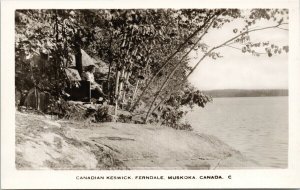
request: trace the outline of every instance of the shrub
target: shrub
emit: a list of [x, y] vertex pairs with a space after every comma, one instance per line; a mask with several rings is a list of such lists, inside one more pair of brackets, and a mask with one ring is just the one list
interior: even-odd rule
[[57, 116], [60, 118], [70, 119], [77, 120], [82, 120], [86, 118], [86, 109], [82, 106], [78, 104], [71, 103], [62, 99], [59, 99], [58, 101], [51, 104], [50, 109], [51, 114], [59, 115]]
[[95, 120], [97, 122], [110, 122], [114, 120], [114, 117], [110, 114], [109, 113], [109, 107], [107, 106], [102, 106], [100, 107], [96, 110], [94, 114]]
[[120, 114], [117, 120], [118, 122], [127, 123], [132, 123], [132, 117], [133, 116], [129, 115]]
[[185, 116], [187, 112], [185, 112], [179, 109], [174, 109], [171, 107], [164, 107], [166, 108], [162, 110], [161, 114], [162, 124], [175, 129], [182, 130], [192, 130], [192, 126], [190, 124], [186, 123], [181, 123], [180, 121], [182, 120], [183, 116]]
[[77, 104], [73, 102], [69, 102], [62, 99], [57, 100], [59, 101], [53, 102], [50, 106], [49, 113], [52, 114], [58, 115], [59, 118], [71, 119], [76, 120], [82, 121], [87, 119], [91, 119], [91, 121], [98, 122], [110, 122], [114, 120], [113, 116], [109, 114], [109, 107], [107, 106], [100, 106], [95, 109], [91, 108], [88, 108], [80, 104]]

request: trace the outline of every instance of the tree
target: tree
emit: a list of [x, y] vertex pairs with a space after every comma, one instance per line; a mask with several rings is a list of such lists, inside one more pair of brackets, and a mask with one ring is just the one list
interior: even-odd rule
[[[251, 42], [250, 37], [250, 33], [257, 31], [265, 30], [273, 28], [278, 28], [283, 25], [288, 24], [284, 22], [283, 23], [284, 19], [288, 19], [288, 17], [284, 17], [288, 14], [287, 10], [252, 10], [248, 18], [240, 14], [239, 10], [234, 14], [235, 10], [225, 10], [221, 15], [225, 17], [216, 19], [212, 21], [215, 25], [209, 25], [207, 29], [200, 37], [198, 43], [206, 32], [211, 27], [221, 28], [222, 25], [228, 21], [226, 17], [233, 16], [233, 18], [237, 18], [236, 16], [238, 15], [244, 19], [246, 23], [241, 30], [235, 29], [232, 31], [235, 33], [240, 32], [237, 35], [214, 47], [207, 51], [207, 45], [205, 45], [204, 55], [200, 59], [198, 62], [185, 78], [177, 85], [179, 86], [183, 85], [187, 79], [194, 71], [198, 66], [206, 57], [211, 57], [215, 59], [222, 56], [214, 51], [218, 49], [235, 43], [239, 43], [243, 45], [242, 50], [243, 54], [244, 53], [248, 52], [255, 56], [261, 55], [254, 49], [261, 47], [261, 44], [266, 47], [265, 50], [269, 57], [277, 53], [284, 51], [288, 52], [287, 46], [280, 47], [276, 45], [272, 44], [268, 42], [262, 43], [255, 43]], [[173, 69], [159, 90], [156, 94], [148, 110], [145, 121], [147, 121], [148, 116], [159, 107], [160, 104], [167, 100], [170, 95], [178, 90], [178, 88], [176, 88], [167, 95], [165, 97], [152, 111], [152, 106], [158, 97], [165, 86], [169, 79], [179, 67], [181, 63], [181, 60]], [[256, 21], [263, 18], [269, 20], [273, 17], [273, 21], [277, 23], [270, 26], [257, 28], [253, 29], [249, 29], [250, 26], [254, 25]], [[279, 14], [282, 16], [278, 18]]]
[[[128, 86], [129, 81], [132, 81], [135, 86], [129, 102], [132, 103], [142, 79], [149, 82], [144, 89], [143, 93], [149, 89], [149, 85], [167, 65], [166, 62], [160, 66], [161, 59], [171, 52], [173, 47], [181, 44], [177, 51], [178, 52], [184, 53], [189, 46], [194, 43], [191, 41], [196, 33], [190, 35], [191, 31], [195, 28], [202, 29], [199, 25], [203, 22], [208, 22], [206, 16], [211, 14], [215, 11], [210, 11], [200, 10], [192, 12], [188, 10], [184, 12], [179, 10], [111, 10], [97, 15], [105, 15], [101, 18], [107, 20], [107, 28], [104, 33], [107, 37], [98, 38], [101, 42], [95, 41], [97, 49], [101, 50], [100, 54], [108, 57], [106, 60], [113, 57], [109, 62], [115, 62], [113, 72], [115, 72], [115, 90], [114, 92], [117, 106], [118, 101], [124, 102], [126, 96], [129, 91]], [[185, 17], [189, 13], [194, 20], [199, 20], [195, 23]], [[143, 96], [139, 96], [134, 108]], [[182, 43], [189, 36], [189, 41]], [[111, 39], [107, 43], [105, 39]], [[125, 85], [126, 90], [123, 90]], [[109, 54], [107, 51], [109, 48]], [[168, 62], [172, 60], [170, 58]]]
[[[192, 88], [187, 79], [205, 58], [217, 59], [223, 57], [218, 50], [225, 47], [238, 49], [243, 53], [249, 53], [255, 56], [261, 55], [260, 51], [265, 51], [270, 56], [288, 51], [288, 46], [281, 46], [267, 42], [251, 42], [251, 34], [257, 31], [264, 31], [271, 28], [284, 29], [282, 27], [288, 24], [288, 11], [284, 9], [256, 9], [250, 10], [228, 9], [130, 9], [123, 10], [116, 9], [109, 10], [16, 10], [16, 77], [23, 78], [22, 82], [18, 81], [16, 87], [21, 90], [28, 89], [34, 86], [49, 92], [58, 99], [64, 86], [63, 68], [68, 67], [71, 61], [71, 55], [75, 53], [76, 67], [81, 74], [82, 70], [81, 48], [94, 57], [104, 60], [109, 65], [108, 81], [105, 87], [109, 95], [109, 103], [115, 106], [115, 115], [119, 109], [128, 110], [133, 114], [144, 114], [144, 121], [152, 120], [161, 116], [167, 124], [168, 117], [179, 118], [184, 115], [179, 108], [185, 106], [197, 105], [202, 107], [211, 99], [196, 89]], [[212, 45], [203, 41], [208, 33], [213, 30], [221, 30], [229, 23], [237, 20], [243, 21], [244, 25], [232, 31], [235, 36], [222, 42], [218, 45]], [[192, 52], [199, 52], [203, 55], [195, 66], [191, 67], [188, 62]], [[263, 28], [254, 25], [261, 20], [267, 20], [273, 23], [269, 26]], [[176, 108], [172, 116], [165, 113], [172, 108]], [[36, 56], [40, 59], [37, 65]]]

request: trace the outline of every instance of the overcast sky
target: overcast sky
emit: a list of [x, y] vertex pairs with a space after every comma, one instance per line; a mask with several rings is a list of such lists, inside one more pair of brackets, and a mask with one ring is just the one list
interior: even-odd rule
[[[219, 52], [225, 57], [214, 60], [210, 58], [206, 58], [198, 67], [190, 77], [189, 80], [194, 86], [202, 90], [217, 89], [269, 89], [288, 88], [288, 55], [286, 53], [269, 57], [265, 54], [258, 57], [243, 53], [239, 50], [228, 47], [223, 47]], [[253, 42], [266, 41], [280, 45], [288, 45], [288, 31], [277, 29], [271, 29], [258, 32], [250, 33]], [[238, 20], [224, 26], [223, 29], [217, 30], [210, 30], [203, 41], [209, 44], [217, 45], [225, 41], [234, 35], [233, 29], [241, 26], [242, 22]], [[197, 55], [193, 53], [191, 60], [191, 65], [195, 64], [202, 54], [198, 54], [198, 58], [194, 59]], [[272, 25], [275, 23], [265, 22], [257, 23], [257, 26], [263, 27]], [[283, 27], [288, 29], [288, 26]]]

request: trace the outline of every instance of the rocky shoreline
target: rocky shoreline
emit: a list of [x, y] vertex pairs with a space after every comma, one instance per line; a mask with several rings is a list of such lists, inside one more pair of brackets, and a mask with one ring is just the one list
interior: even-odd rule
[[257, 163], [249, 160], [242, 155], [239, 151], [235, 150], [215, 137], [203, 134], [197, 134], [191, 131], [175, 130], [171, 128], [160, 126], [119, 123], [112, 122], [106, 123], [77, 122], [66, 120], [54, 120], [46, 116], [16, 112], [16, 168], [22, 170], [42, 169], [87, 170], [116, 170], [161, 169], [165, 170], [172, 169], [206, 170], [213, 169], [235, 169], [257, 168]]

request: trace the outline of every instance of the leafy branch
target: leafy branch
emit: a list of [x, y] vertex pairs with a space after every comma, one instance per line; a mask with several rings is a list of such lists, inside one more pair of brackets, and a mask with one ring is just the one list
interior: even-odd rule
[[180, 89], [181, 86], [186, 82], [188, 78], [196, 69], [203, 60], [211, 53], [217, 49], [222, 48], [220, 47], [229, 46], [226, 44], [228, 44], [241, 36], [245, 34], [248, 34], [257, 31], [265, 30], [275, 28], [277, 28], [282, 25], [289, 24], [287, 23], [279, 23], [279, 24], [271, 26], [265, 27], [249, 30], [237, 35], [230, 39], [212, 48], [206, 53], [205, 53], [191, 70], [189, 73], [180, 83], [176, 84], [177, 88], [176, 88], [166, 95], [157, 105], [153, 110], [149, 111], [148, 111], [147, 115], [149, 115], [152, 113], [163, 103], [173, 94]]

